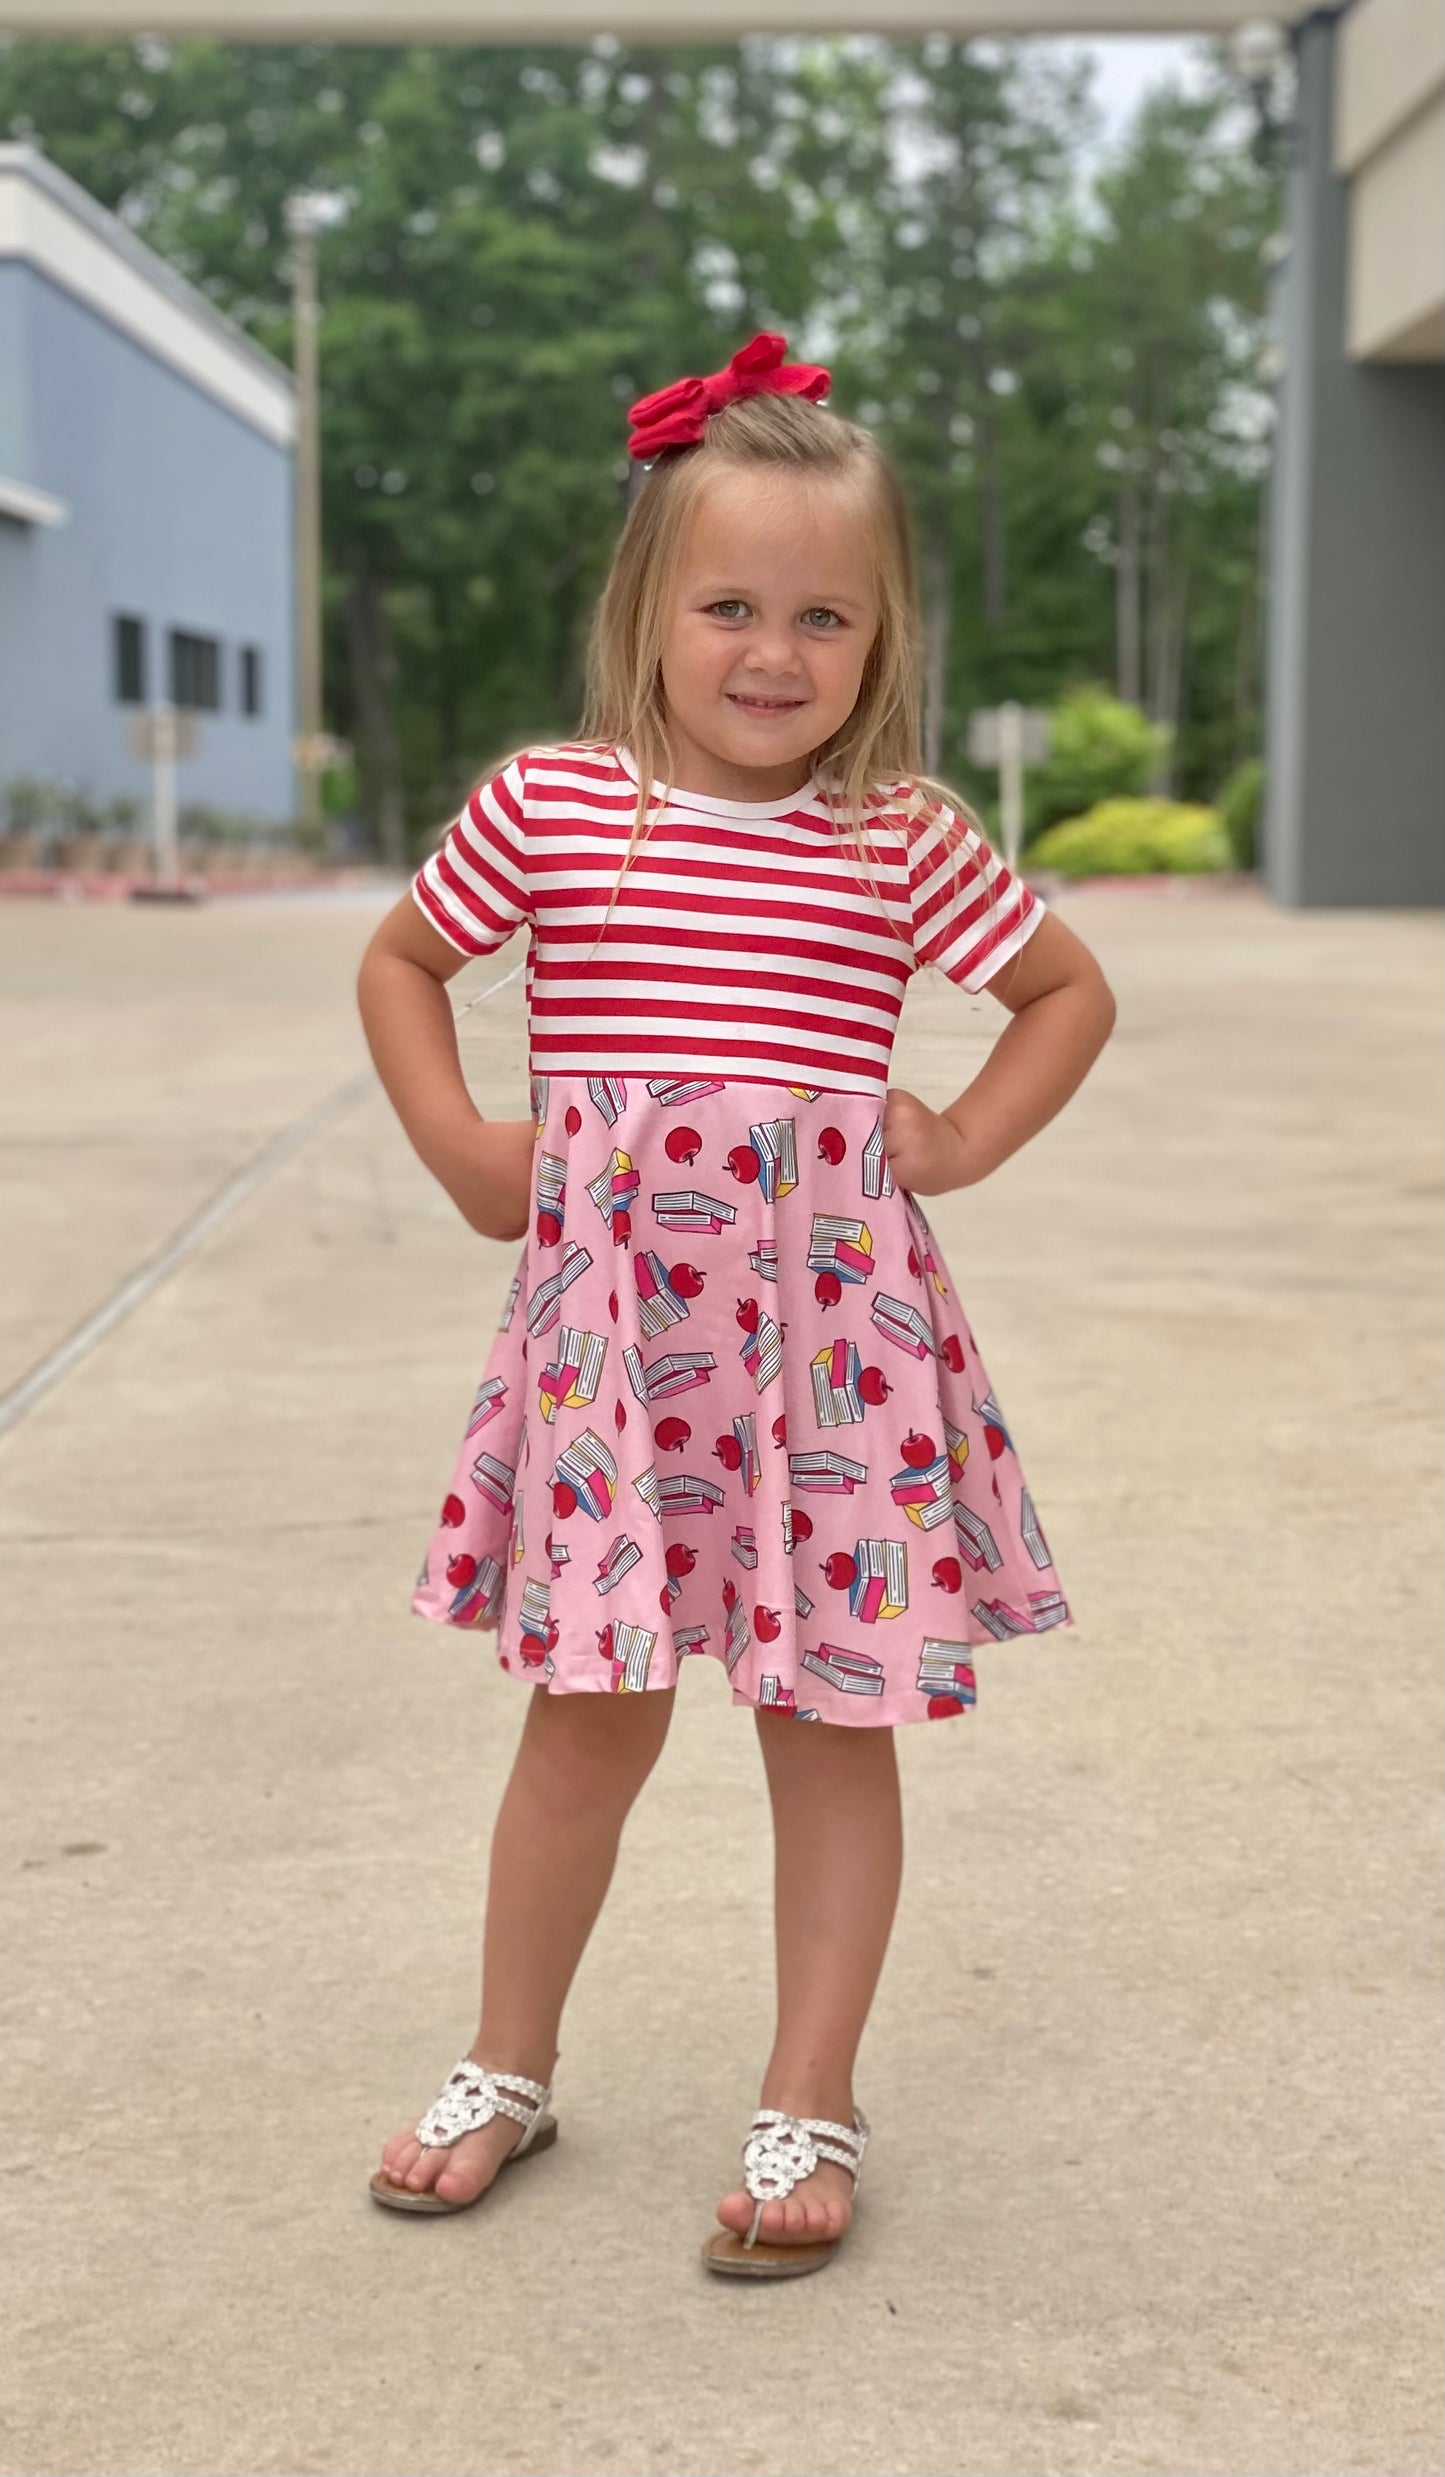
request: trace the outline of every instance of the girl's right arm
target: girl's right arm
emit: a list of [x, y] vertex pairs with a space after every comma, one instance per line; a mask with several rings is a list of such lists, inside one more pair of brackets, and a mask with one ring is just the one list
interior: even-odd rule
[[449, 1194], [470, 1225], [484, 1235], [503, 1240], [517, 1239], [527, 1231], [535, 1132], [531, 1121], [485, 1120], [475, 1106], [463, 1076], [448, 983], [470, 959], [431, 926], [408, 891], [382, 920], [366, 949], [358, 973], [357, 998], [366, 1040], [381, 1082], [416, 1153]]

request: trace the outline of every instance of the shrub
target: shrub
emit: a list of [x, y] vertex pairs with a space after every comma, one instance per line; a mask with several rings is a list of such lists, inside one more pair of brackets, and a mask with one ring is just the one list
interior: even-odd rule
[[1261, 759], [1254, 756], [1235, 768], [1218, 795], [1218, 807], [1235, 866], [1242, 870], [1252, 870], [1256, 864], [1259, 820], [1262, 812], [1264, 788], [1264, 767]]
[[249, 813], [226, 810], [204, 803], [190, 803], [181, 808], [178, 820], [179, 833], [188, 839], [207, 844], [273, 842], [279, 839], [280, 830], [268, 821]]
[[5, 825], [12, 832], [21, 833], [58, 825], [61, 820], [61, 787], [48, 779], [36, 777], [13, 777], [5, 784], [3, 792], [3, 812]]
[[1167, 728], [1151, 724], [1141, 712], [1098, 687], [1082, 687], [1067, 694], [1050, 710], [1051, 752], [1047, 761], [1030, 771], [1026, 779], [1027, 835], [1031, 836], [1061, 820], [1074, 819], [1108, 799], [1146, 794], [1155, 761], [1168, 739]]
[[29, 837], [33, 858], [45, 865], [83, 839], [105, 832], [108, 811], [85, 787], [72, 780], [37, 777], [10, 778], [0, 793], [0, 827], [9, 835]]
[[1030, 862], [1072, 877], [1113, 874], [1200, 873], [1230, 868], [1233, 858], [1218, 812], [1209, 807], [1144, 798], [1121, 798], [1100, 802], [1087, 813], [1053, 825], [1029, 849]]

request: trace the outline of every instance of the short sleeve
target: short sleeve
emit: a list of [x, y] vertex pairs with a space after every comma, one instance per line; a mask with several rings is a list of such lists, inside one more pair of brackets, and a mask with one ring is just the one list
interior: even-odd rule
[[910, 840], [910, 892], [916, 964], [935, 964], [950, 980], [972, 994], [978, 992], [1040, 925], [1045, 909], [1044, 901], [1008, 868], [977, 827], [966, 823], [953, 809], [941, 804], [914, 826]]
[[532, 917], [526, 859], [524, 751], [473, 791], [438, 848], [414, 874], [411, 892], [427, 919], [454, 946], [470, 956], [485, 956], [503, 945], [518, 926]]

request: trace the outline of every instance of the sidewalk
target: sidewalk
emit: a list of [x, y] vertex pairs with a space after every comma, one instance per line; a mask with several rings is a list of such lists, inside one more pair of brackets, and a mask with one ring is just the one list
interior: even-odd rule
[[[420, 2109], [471, 2034], [487, 1835], [525, 1699], [487, 1647], [412, 1619], [408, 1592], [516, 1256], [468, 1232], [373, 1093], [341, 1109], [0, 1440], [0, 1598], [12, 1760], [3, 1824], [4, 2007], [13, 2067], [0, 2192], [0, 2468], [11, 2477], [1348, 2477], [1423, 2477], [1439, 2465], [1434, 2161], [1438, 2009], [1439, 920], [1427, 914], [1276, 914], [1259, 893], [1175, 901], [1094, 886], [1058, 898], [1117, 990], [1116, 1035], [1071, 1108], [993, 1179], [929, 1209], [1030, 1476], [1077, 1630], [981, 1654], [976, 1712], [900, 1735], [909, 1835], [903, 1903], [858, 2086], [875, 2128], [856, 2235], [823, 2275], [755, 2292], [705, 2278], [695, 2251], [734, 2166], [770, 2030], [769, 1830], [752, 1728], [707, 1662], [685, 1675], [669, 1747], [638, 1808], [563, 2031], [557, 2149], [453, 2223], [380, 2213], [364, 2192], [382, 2137]], [[7, 1079], [0, 1390], [34, 1367], [275, 1136], [366, 1068], [351, 990], [369, 911], [279, 897], [263, 906], [0, 906]], [[894, 1078], [938, 1105], [966, 1084], [1007, 1018], [929, 974], [910, 991]], [[467, 1071], [488, 1113], [526, 1113], [520, 979], [463, 1020]], [[512, 969], [511, 947], [452, 984], [458, 1003]]]

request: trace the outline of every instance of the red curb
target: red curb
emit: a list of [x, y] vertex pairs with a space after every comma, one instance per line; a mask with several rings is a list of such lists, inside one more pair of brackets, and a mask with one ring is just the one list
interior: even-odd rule
[[[120, 901], [157, 892], [154, 877], [62, 870], [0, 870], [0, 898], [6, 895], [76, 901]], [[302, 875], [291, 872], [191, 874], [180, 877], [175, 890], [193, 898], [351, 887], [369, 883], [372, 872], [347, 868]]]

